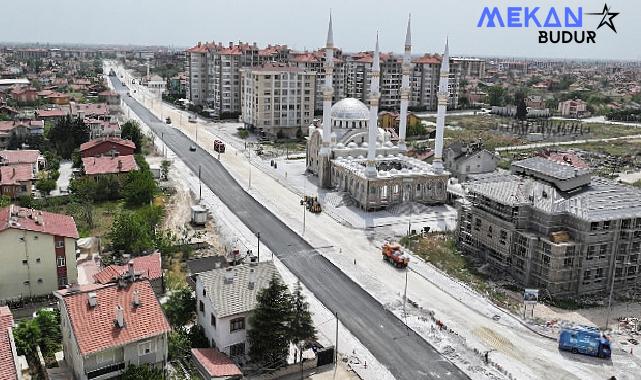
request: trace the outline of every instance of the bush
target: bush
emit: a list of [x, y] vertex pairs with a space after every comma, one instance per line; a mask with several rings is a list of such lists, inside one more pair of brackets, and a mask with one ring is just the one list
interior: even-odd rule
[[238, 132], [240, 138], [243, 139], [247, 139], [249, 136], [249, 131], [245, 129], [240, 129]]
[[138, 206], [150, 203], [157, 191], [157, 186], [152, 174], [149, 170], [137, 170], [129, 173], [122, 191], [124, 197], [127, 203], [132, 206]]

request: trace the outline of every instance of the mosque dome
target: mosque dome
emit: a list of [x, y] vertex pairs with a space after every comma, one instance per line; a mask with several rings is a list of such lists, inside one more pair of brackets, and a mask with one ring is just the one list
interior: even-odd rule
[[355, 98], [345, 98], [335, 103], [331, 108], [331, 118], [335, 120], [350, 121], [367, 121], [369, 118], [369, 108], [362, 102]]

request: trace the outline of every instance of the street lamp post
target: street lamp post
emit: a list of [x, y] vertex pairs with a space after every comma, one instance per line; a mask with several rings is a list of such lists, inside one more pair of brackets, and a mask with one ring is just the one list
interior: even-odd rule
[[608, 300], [608, 305], [606, 317], [606, 321], [605, 330], [607, 330], [609, 326], [609, 322], [611, 309], [611, 305], [613, 293], [615, 277], [616, 269], [616, 256], [614, 256], [613, 259], [613, 268], [611, 274], [612, 279], [610, 289]]
[[257, 242], [257, 262], [260, 262], [260, 232], [256, 232]]

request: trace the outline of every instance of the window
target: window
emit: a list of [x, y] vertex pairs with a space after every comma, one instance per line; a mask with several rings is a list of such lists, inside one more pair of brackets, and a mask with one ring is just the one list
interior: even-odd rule
[[598, 230], [599, 224], [598, 222], [592, 222], [590, 227], [591, 231], [595, 231]]
[[205, 306], [203, 302], [204, 301], [199, 301], [199, 309], [203, 314], [205, 310]]
[[96, 363], [99, 364], [110, 363], [115, 361], [115, 353], [112, 349], [108, 351], [100, 352], [96, 354]]
[[22, 259], [22, 264], [25, 265], [29, 264], [28, 263], [28, 260], [24, 259], [23, 261]]
[[56, 243], [56, 248], [63, 248], [65, 247], [64, 240], [57, 240]]
[[206, 296], [206, 290], [207, 289], [203, 288], [202, 293], [203, 297]]
[[64, 267], [66, 265], [65, 258], [60, 256], [58, 257], [57, 258], [57, 267]]
[[600, 258], [604, 258], [606, 257], [607, 249], [607, 244], [604, 244], [600, 246]]
[[548, 267], [550, 263], [550, 256], [544, 255], [542, 257], [543, 266], [544, 266]]
[[213, 313], [211, 313], [210, 318], [210, 322], [211, 326], [216, 327], [216, 319]]
[[591, 272], [592, 271], [588, 270], [584, 272], [584, 280], [590, 280], [591, 278]]
[[231, 356], [229, 357], [244, 356], [245, 354], [245, 345], [244, 343], [240, 343], [238, 344], [232, 345], [229, 347], [230, 351], [229, 355]]
[[235, 318], [237, 319], [232, 319], [230, 322], [230, 332], [233, 332], [239, 330], [243, 330], [245, 327], [245, 319], [243, 318]]
[[573, 258], [565, 258], [564, 261], [563, 266], [566, 267], [571, 267], [573, 264]]
[[591, 260], [594, 258], [595, 250], [595, 246], [589, 246], [587, 250], [586, 259], [587, 260]]
[[38, 278], [37, 282], [39, 283], [43, 283], [43, 279], [42, 278]]
[[154, 342], [150, 340], [150, 341], [143, 342], [138, 344], [138, 352], [139, 356], [146, 355], [152, 353], [156, 351]]
[[65, 276], [59, 276], [58, 279], [58, 287], [60, 288], [64, 288], [67, 284], [67, 277]]
[[41, 261], [41, 259], [40, 258], [36, 258], [36, 263], [40, 263]]
[[603, 229], [605, 230], [609, 230], [611, 222], [609, 221], [604, 221], [603, 224]]

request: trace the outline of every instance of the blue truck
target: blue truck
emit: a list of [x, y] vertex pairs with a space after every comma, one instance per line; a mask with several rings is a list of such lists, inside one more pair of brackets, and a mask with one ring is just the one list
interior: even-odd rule
[[611, 355], [610, 341], [597, 327], [581, 326], [562, 328], [559, 337], [559, 349], [561, 350], [604, 358], [609, 358]]

